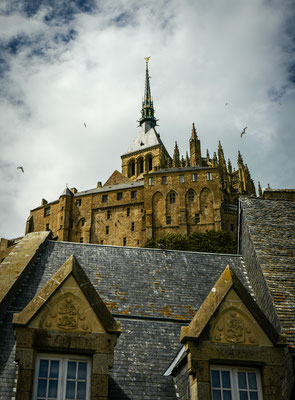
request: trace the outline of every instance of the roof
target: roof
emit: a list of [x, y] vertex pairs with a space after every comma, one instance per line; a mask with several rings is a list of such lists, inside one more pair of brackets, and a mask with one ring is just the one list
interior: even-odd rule
[[274, 304], [281, 323], [283, 333], [287, 336], [288, 342], [295, 348], [295, 243], [295, 202], [279, 200], [267, 200], [263, 199], [242, 197], [240, 200], [243, 216], [248, 227], [250, 236], [254, 246], [257, 260], [262, 270]]
[[23, 284], [21, 289], [9, 306], [8, 313], [2, 315], [2, 324], [1, 329], [6, 339], [0, 343], [1, 362], [6, 364], [0, 379], [5, 379], [6, 386], [0, 385], [0, 397], [13, 388], [16, 371], [14, 363], [14, 336], [11, 326], [12, 313], [21, 311], [67, 260], [73, 254], [115, 319], [122, 323], [122, 332], [115, 349], [115, 358], [110, 381], [109, 398], [122, 400], [127, 398], [138, 399], [147, 398], [176, 399], [174, 386], [170, 378], [163, 375], [180, 347], [179, 339], [181, 326], [188, 324], [226, 266], [230, 266], [247, 286], [247, 278], [241, 257], [236, 255], [227, 255], [108, 246], [62, 242], [47, 240]]
[[163, 144], [160, 138], [160, 135], [156, 132], [155, 128], [150, 126], [148, 122], [144, 122], [141, 126], [141, 129], [136, 137], [128, 148], [124, 155], [148, 149], [148, 148], [153, 147], [158, 145], [162, 145], [163, 147]]
[[188, 171], [194, 171], [207, 170], [214, 171], [217, 169], [213, 167], [200, 166], [196, 166], [194, 167], [186, 167], [170, 168], [166, 168], [155, 171], [151, 171], [150, 170], [149, 175], [155, 174], [172, 173], [182, 173]]

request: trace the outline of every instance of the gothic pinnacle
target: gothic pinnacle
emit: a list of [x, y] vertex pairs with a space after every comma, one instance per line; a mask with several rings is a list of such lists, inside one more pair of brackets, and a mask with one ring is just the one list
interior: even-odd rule
[[175, 144], [175, 145], [173, 157], [173, 167], [180, 167], [180, 158], [178, 146], [176, 141]]

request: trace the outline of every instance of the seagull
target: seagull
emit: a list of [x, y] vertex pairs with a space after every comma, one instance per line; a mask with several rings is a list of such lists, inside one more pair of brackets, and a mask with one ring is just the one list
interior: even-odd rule
[[84, 126], [86, 129], [86, 123], [84, 121]]
[[225, 105], [226, 106], [229, 104], [226, 102]]
[[241, 133], [240, 135], [241, 139], [242, 137], [246, 132], [247, 127], [245, 127]]
[[22, 166], [17, 167], [17, 171], [18, 170], [20, 169], [24, 174], [24, 170]]

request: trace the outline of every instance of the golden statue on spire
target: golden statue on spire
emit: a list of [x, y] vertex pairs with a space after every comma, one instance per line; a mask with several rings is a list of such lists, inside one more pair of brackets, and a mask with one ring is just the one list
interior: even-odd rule
[[150, 57], [151, 56], [143, 58], [146, 60], [146, 64], [148, 64]]

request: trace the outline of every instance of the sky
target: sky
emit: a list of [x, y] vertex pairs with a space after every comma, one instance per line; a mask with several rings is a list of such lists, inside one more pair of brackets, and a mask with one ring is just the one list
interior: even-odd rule
[[[105, 182], [115, 169], [121, 171], [121, 158], [137, 134], [145, 76], [145, 57], [150, 56], [149, 69], [155, 112], [162, 141], [172, 156], [176, 140], [182, 155], [188, 150], [193, 121], [200, 137], [203, 157], [208, 148], [211, 158], [221, 140], [226, 159], [230, 158], [235, 168], [239, 149], [256, 185], [260, 181], [262, 187], [283, 188], [294, 188], [295, 159], [294, 155], [295, 99], [295, 6], [292, 0], [86, 0], [1, 0], [0, 5], [0, 237], [13, 238], [24, 235], [26, 221], [31, 209], [40, 205], [42, 197], [49, 201], [57, 200], [66, 186], [75, 187], [80, 191], [95, 188], [98, 181]], [[246, 134], [241, 138], [240, 132], [247, 126]]]

